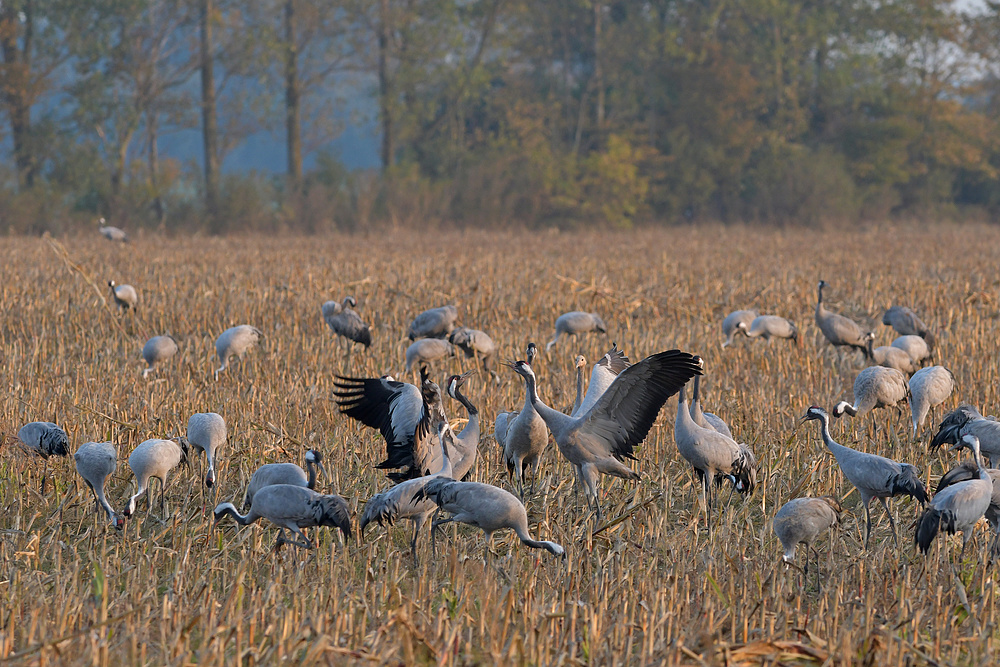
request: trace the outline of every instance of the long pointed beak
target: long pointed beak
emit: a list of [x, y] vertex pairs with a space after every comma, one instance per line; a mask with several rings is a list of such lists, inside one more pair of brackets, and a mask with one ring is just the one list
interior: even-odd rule
[[322, 461], [321, 460], [316, 463], [322, 472], [324, 476], [324, 477], [328, 478], [329, 476]]

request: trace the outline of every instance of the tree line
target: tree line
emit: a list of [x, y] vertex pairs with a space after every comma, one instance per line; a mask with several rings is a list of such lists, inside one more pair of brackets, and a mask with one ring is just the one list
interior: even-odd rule
[[[965, 5], [929, 0], [229, 0], [1, 0], [0, 10], [0, 106], [4, 144], [0, 216], [9, 231], [60, 230], [99, 214], [141, 228], [354, 230], [377, 224], [498, 226], [510, 224], [613, 227], [692, 220], [744, 220], [802, 224], [908, 216], [995, 216], [1000, 210], [1000, 86], [1000, 2]], [[283, 174], [219, 169], [234, 148], [259, 131], [282, 137], [287, 160]], [[382, 168], [349, 171], [327, 147], [347, 122], [373, 128]], [[159, 147], [166, 134], [197, 129], [202, 145], [201, 160], [163, 159]]]

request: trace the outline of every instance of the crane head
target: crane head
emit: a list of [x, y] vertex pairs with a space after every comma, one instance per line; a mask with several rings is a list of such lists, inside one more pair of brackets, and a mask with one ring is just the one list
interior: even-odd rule
[[816, 405], [809, 407], [802, 419], [802, 421], [815, 420], [824, 420], [828, 418], [828, 413], [822, 408]]
[[352, 296], [348, 296], [344, 298], [344, 303], [348, 306], [353, 308], [357, 306], [357, 304], [356, 299]]
[[537, 355], [537, 347], [534, 342], [529, 342], [529, 343], [526, 349], [526, 354], [527, 364], [532, 364], [534, 360]]

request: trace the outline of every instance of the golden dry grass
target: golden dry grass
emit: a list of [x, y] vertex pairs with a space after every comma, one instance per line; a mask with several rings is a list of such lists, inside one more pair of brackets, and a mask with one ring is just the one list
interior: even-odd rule
[[[986, 527], [961, 563], [955, 538], [940, 540], [926, 560], [914, 551], [911, 526], [918, 509], [910, 500], [892, 503], [901, 529], [901, 549], [893, 548], [886, 517], [876, 504], [873, 549], [862, 550], [864, 512], [819, 439], [814, 422], [792, 431], [807, 406], [849, 398], [858, 361], [838, 361], [811, 322], [817, 279], [828, 280], [831, 308], [873, 322], [891, 303], [909, 304], [941, 331], [938, 359], [954, 372], [960, 388], [944, 408], [963, 400], [997, 412], [997, 279], [1000, 231], [985, 227], [881, 228], [855, 233], [710, 228], [624, 234], [465, 234], [316, 238], [140, 238], [123, 247], [92, 236], [64, 239], [66, 260], [44, 239], [5, 238], [0, 245], [0, 379], [4, 387], [0, 427], [8, 435], [28, 420], [55, 420], [67, 428], [73, 448], [89, 440], [111, 440], [119, 448], [119, 466], [108, 487], [112, 504], [122, 508], [134, 487], [126, 456], [143, 439], [182, 433], [191, 412], [218, 411], [229, 423], [230, 439], [220, 471], [219, 499], [240, 499], [251, 472], [264, 461], [300, 460], [309, 445], [325, 452], [331, 476], [320, 484], [345, 496], [356, 510], [387, 481], [373, 466], [383, 454], [380, 436], [341, 416], [331, 400], [334, 374], [402, 374], [405, 325], [422, 308], [458, 301], [465, 322], [490, 332], [510, 359], [530, 340], [545, 343], [558, 313], [578, 308], [600, 311], [611, 334], [562, 345], [537, 364], [542, 398], [563, 410], [572, 403], [574, 355], [596, 359], [614, 339], [634, 359], [677, 346], [706, 358], [706, 408], [726, 418], [738, 439], [751, 444], [762, 466], [760, 490], [745, 503], [734, 497], [709, 540], [690, 471], [672, 442], [673, 398], [638, 452], [639, 485], [605, 480], [603, 502], [608, 518], [626, 518], [593, 536], [594, 523], [574, 502], [571, 470], [551, 444], [544, 457], [542, 490], [528, 505], [534, 536], [567, 546], [566, 561], [524, 547], [509, 533], [495, 536], [493, 562], [484, 564], [484, 538], [470, 527], [449, 528], [435, 559], [423, 540], [419, 568], [408, 556], [409, 525], [369, 529], [364, 542], [344, 545], [336, 533], [321, 528], [315, 552], [272, 551], [276, 530], [265, 523], [238, 531], [230, 521], [213, 530], [196, 467], [179, 471], [167, 488], [169, 521], [141, 508], [121, 535], [98, 516], [69, 459], [55, 463], [47, 495], [38, 494], [42, 462], [7, 444], [0, 455], [0, 657], [24, 663], [163, 664], [385, 663], [620, 664], [626, 663], [793, 664], [982, 664], [996, 647], [995, 571], [984, 566]], [[846, 496], [847, 514], [840, 535], [820, 542], [823, 587], [778, 563], [780, 550], [768, 520], [787, 499], [804, 494]], [[866, 419], [833, 425], [839, 441], [915, 463], [932, 483], [955, 458], [926, 452], [927, 435], [912, 443], [904, 419], [895, 444], [882, 428], [872, 441]], [[748, 306], [793, 318], [804, 335], [803, 347], [743, 340], [723, 352], [718, 324], [729, 310]], [[375, 345], [346, 359], [319, 315], [321, 301], [351, 293], [374, 330]], [[214, 383], [214, 339], [226, 326], [251, 323], [267, 334], [261, 346]], [[521, 406], [524, 389], [512, 372], [501, 368], [502, 387], [492, 388], [478, 375], [466, 391], [482, 410], [487, 434], [497, 411]], [[180, 340], [179, 358], [143, 382], [139, 352], [146, 337], [166, 331]], [[88, 277], [106, 298], [108, 278], [137, 286], [141, 301], [137, 317], [120, 317], [100, 300]], [[509, 487], [494, 440], [484, 437], [475, 479]], [[436, 371], [437, 377], [468, 362], [456, 359]], [[456, 402], [447, 402], [450, 415], [465, 417]], [[892, 335], [877, 323], [880, 344]]]

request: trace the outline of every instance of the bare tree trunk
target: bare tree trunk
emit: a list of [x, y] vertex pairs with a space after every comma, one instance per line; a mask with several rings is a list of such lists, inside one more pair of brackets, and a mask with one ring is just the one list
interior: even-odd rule
[[594, 80], [597, 91], [596, 116], [596, 123], [598, 131], [603, 131], [605, 115], [605, 88], [603, 76], [601, 44], [602, 20], [602, 13], [603, 5], [599, 2], [594, 2], [594, 17], [595, 21], [594, 32]]
[[31, 146], [31, 100], [30, 82], [33, 32], [33, 2], [27, 1], [23, 9], [23, 47], [18, 46], [18, 25], [22, 23], [22, 18], [16, 8], [7, 3], [0, 4], [0, 49], [5, 67], [2, 83], [3, 99], [9, 113], [15, 163], [20, 189], [30, 189], [34, 184], [37, 168]]
[[286, 0], [285, 11], [286, 67], [286, 111], [287, 151], [289, 186], [292, 191], [298, 192], [301, 185], [302, 173], [302, 158], [300, 116], [300, 96], [297, 63], [297, 49], [295, 33], [295, 0]]
[[388, 0], [380, 0], [380, 14], [377, 37], [378, 49], [378, 69], [380, 112], [382, 125], [382, 133], [381, 158], [384, 171], [392, 166], [395, 149], [394, 143], [395, 139], [394, 135], [393, 112], [391, 83], [388, 69], [389, 51], [389, 5]]
[[159, 187], [158, 130], [158, 120], [155, 112], [149, 111], [147, 117], [148, 137], [149, 141], [148, 150], [148, 165], [150, 177], [150, 184], [153, 195], [152, 207], [155, 218], [159, 225], [163, 225], [165, 221], [165, 210]]
[[201, 0], [201, 13], [200, 17], [201, 31], [201, 73], [205, 191], [206, 211], [211, 221], [210, 226], [213, 232], [221, 231], [217, 220], [219, 169], [217, 148], [218, 144], [218, 132], [214, 72], [214, 56], [212, 50], [212, 29], [211, 25], [213, 9], [211, 0]]

